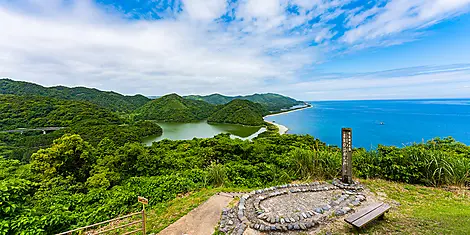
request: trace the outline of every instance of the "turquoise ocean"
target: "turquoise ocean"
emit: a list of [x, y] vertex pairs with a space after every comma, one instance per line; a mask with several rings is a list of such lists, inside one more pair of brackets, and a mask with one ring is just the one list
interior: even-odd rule
[[314, 107], [280, 115], [265, 117], [269, 121], [274, 121], [289, 128], [288, 134], [309, 134], [330, 145], [340, 146], [341, 140], [341, 128], [348, 127], [353, 128], [353, 147], [376, 148], [378, 144], [400, 146], [409, 145], [415, 142], [419, 143], [437, 137], [446, 137], [451, 136], [461, 143], [470, 144], [470, 99], [441, 99], [437, 100], [385, 100], [363, 101], [334, 101], [308, 102]]

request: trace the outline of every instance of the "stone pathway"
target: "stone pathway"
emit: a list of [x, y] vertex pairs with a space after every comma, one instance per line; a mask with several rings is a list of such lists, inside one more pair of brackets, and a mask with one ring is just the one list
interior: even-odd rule
[[359, 206], [367, 199], [362, 191], [363, 187], [358, 184], [349, 185], [343, 184], [338, 180], [334, 180], [332, 184], [324, 182], [316, 182], [305, 184], [290, 184], [253, 191], [242, 196], [238, 204], [235, 208], [223, 210], [219, 230], [226, 234], [241, 235], [258, 234], [258, 232], [267, 232], [270, 234], [295, 234], [301, 231], [313, 231], [328, 224], [332, 221], [354, 211], [354, 208]]
[[205, 202], [193, 210], [159, 233], [159, 235], [181, 235], [185, 234], [190, 235], [212, 235], [215, 230], [215, 228], [218, 224], [223, 208], [228, 206], [228, 204], [232, 201], [234, 196], [241, 195], [238, 193], [220, 193], [215, 195], [210, 198]]

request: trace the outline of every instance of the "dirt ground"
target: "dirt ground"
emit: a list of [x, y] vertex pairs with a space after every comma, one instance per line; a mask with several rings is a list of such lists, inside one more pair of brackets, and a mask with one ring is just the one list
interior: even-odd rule
[[223, 208], [227, 207], [229, 203], [233, 200], [233, 197], [229, 195], [221, 193], [220, 195], [214, 195], [204, 203], [184, 216], [174, 223], [160, 232], [159, 235], [185, 235], [183, 234], [192, 235], [209, 235], [213, 234], [215, 228], [218, 224]]

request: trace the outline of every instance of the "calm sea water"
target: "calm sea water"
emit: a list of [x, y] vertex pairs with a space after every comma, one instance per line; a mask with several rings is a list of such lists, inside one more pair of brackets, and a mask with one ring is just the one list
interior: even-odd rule
[[354, 147], [376, 148], [378, 144], [401, 146], [434, 138], [452, 136], [457, 140], [466, 144], [470, 144], [470, 99], [453, 99], [451, 100], [415, 100], [371, 101], [345, 101], [311, 102], [312, 108], [276, 116], [268, 116], [265, 120], [274, 121], [289, 128], [288, 133], [297, 134], [309, 134], [331, 145], [341, 146], [341, 127], [353, 127], [353, 143]]

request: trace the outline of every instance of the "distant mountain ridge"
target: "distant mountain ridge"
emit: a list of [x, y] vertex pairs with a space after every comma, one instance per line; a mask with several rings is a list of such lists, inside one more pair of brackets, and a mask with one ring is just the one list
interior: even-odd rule
[[135, 110], [150, 101], [150, 99], [141, 95], [127, 96], [114, 92], [108, 91], [102, 91], [93, 88], [79, 87], [70, 88], [62, 86], [46, 87], [32, 83], [20, 81], [16, 81], [9, 79], [0, 79], [0, 94], [25, 95], [39, 96], [56, 98], [68, 100], [84, 101], [88, 101], [97, 105], [108, 108], [114, 111], [126, 112]]
[[112, 111], [123, 112], [131, 115], [136, 120], [153, 120], [165, 122], [191, 122], [205, 120], [214, 123], [232, 123], [248, 125], [264, 125], [263, 116], [268, 114], [285, 110], [300, 104], [305, 103], [292, 98], [273, 93], [246, 95], [248, 96], [226, 96], [219, 94], [214, 94], [206, 96], [193, 95], [183, 97], [173, 93], [168, 95], [152, 99], [141, 95], [127, 96], [110, 91], [101, 91], [93, 88], [79, 87], [70, 88], [62, 86], [46, 87], [37, 84], [7, 79], [0, 79], [0, 95], [36, 96], [74, 101], [84, 101], [89, 102]]
[[281, 95], [272, 93], [267, 93], [265, 94], [256, 94], [244, 96], [226, 96], [219, 94], [213, 94], [205, 96], [196, 95], [192, 95], [186, 96], [184, 98], [196, 100], [200, 100], [204, 101], [208, 103], [217, 105], [226, 104], [235, 99], [248, 100], [252, 102], [258, 103], [264, 106], [269, 111], [279, 111], [283, 109], [288, 109], [296, 105], [304, 104], [304, 102], [295, 100], [295, 99]]

